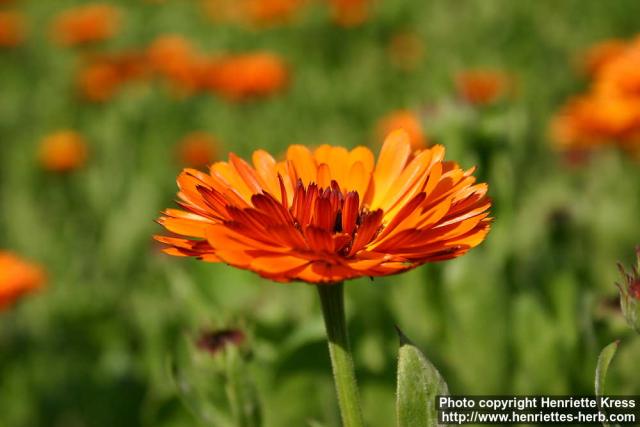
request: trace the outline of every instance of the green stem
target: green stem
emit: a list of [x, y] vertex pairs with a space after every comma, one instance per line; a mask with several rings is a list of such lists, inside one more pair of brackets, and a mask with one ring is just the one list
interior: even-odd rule
[[343, 283], [331, 285], [317, 285], [321, 302], [334, 378], [342, 420], [344, 427], [360, 427], [364, 425], [359, 401], [359, 397], [346, 325], [344, 304]]

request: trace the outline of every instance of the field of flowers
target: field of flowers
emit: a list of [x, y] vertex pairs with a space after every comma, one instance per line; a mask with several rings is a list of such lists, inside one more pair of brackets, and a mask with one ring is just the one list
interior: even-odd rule
[[[621, 340], [605, 383], [608, 394], [639, 394], [636, 300], [640, 300], [640, 277], [632, 271], [640, 238], [640, 4], [635, 0], [460, 0], [101, 0], [0, 0], [0, 427], [338, 426], [342, 424], [317, 288], [337, 286], [297, 282], [344, 282], [346, 315], [365, 425], [396, 426], [397, 325], [438, 369], [452, 394], [593, 394], [597, 356], [608, 343]], [[348, 260], [341, 267], [300, 264], [309, 253], [260, 257], [277, 238], [201, 222], [204, 210], [248, 227], [255, 218], [241, 213], [243, 203], [285, 205], [297, 219], [306, 215], [294, 200], [311, 200], [311, 181], [319, 185], [315, 212], [332, 212], [324, 232], [321, 213], [315, 213], [308, 229], [296, 222], [292, 230], [317, 252], [329, 240], [321, 258]], [[440, 172], [461, 180], [454, 200], [440, 203], [442, 214], [424, 229], [407, 225], [414, 217], [389, 201], [413, 190], [427, 198], [441, 190]], [[438, 157], [443, 146], [446, 160], [425, 174], [422, 191], [409, 175], [385, 181], [400, 160]], [[377, 157], [386, 138], [386, 148], [374, 172], [366, 150], [341, 151], [323, 146], [368, 147]], [[381, 240], [380, 253], [355, 250], [372, 222], [369, 248]], [[384, 201], [374, 194], [362, 174], [388, 192]], [[214, 166], [226, 189], [210, 182], [209, 165]], [[251, 197], [258, 182], [275, 196]], [[271, 166], [271, 159], [257, 149], [291, 161]], [[378, 204], [395, 215], [375, 217]], [[393, 235], [392, 226], [419, 234]], [[278, 214], [266, 210], [258, 219], [268, 221]], [[622, 277], [617, 262], [630, 274]]]

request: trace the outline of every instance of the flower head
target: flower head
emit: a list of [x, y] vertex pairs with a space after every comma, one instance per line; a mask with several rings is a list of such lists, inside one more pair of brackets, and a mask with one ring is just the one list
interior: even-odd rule
[[147, 55], [151, 70], [160, 76], [166, 79], [175, 87], [186, 92], [190, 92], [196, 89], [200, 86], [201, 75], [200, 71], [203, 60], [200, 53], [194, 48], [188, 39], [178, 35], [166, 35], [158, 38], [150, 45], [147, 51]]
[[202, 0], [203, 7], [212, 20], [216, 21], [229, 22], [253, 26], [266, 27], [289, 22], [303, 5], [304, 0]]
[[205, 80], [205, 85], [214, 92], [230, 100], [245, 100], [250, 98], [267, 96], [280, 91], [285, 87], [289, 79], [288, 69], [281, 58], [273, 53], [265, 52], [232, 55], [225, 57], [213, 62], [209, 68]]
[[561, 109], [551, 123], [551, 135], [556, 146], [565, 151], [573, 151], [615, 145], [634, 155], [638, 154], [640, 146], [640, 37], [628, 42], [616, 40], [605, 42], [597, 46], [587, 55], [590, 73], [592, 80], [588, 92], [569, 100]]
[[40, 267], [25, 261], [10, 252], [0, 251], [0, 310], [6, 309], [18, 299], [27, 293], [35, 291], [43, 286], [45, 279], [44, 273]]
[[338, 25], [345, 27], [351, 27], [363, 24], [367, 19], [370, 12], [371, 0], [328, 0], [330, 7], [333, 21]]
[[620, 293], [620, 302], [623, 313], [628, 324], [640, 334], [640, 275], [639, 271], [640, 267], [640, 247], [636, 248], [637, 265], [633, 267], [631, 271], [627, 273], [622, 265], [618, 264], [619, 269], [623, 277], [623, 285], [616, 283]]
[[615, 39], [611, 39], [596, 44], [589, 49], [583, 56], [581, 63], [585, 73], [591, 76], [595, 75], [606, 65], [621, 55], [627, 47], [627, 43], [625, 40]]
[[53, 172], [68, 172], [76, 169], [84, 165], [87, 157], [87, 147], [84, 138], [79, 134], [72, 130], [62, 130], [49, 135], [42, 140], [39, 154], [41, 165], [45, 170]]
[[478, 105], [484, 105], [493, 103], [506, 93], [509, 89], [510, 84], [509, 79], [503, 72], [492, 70], [470, 70], [459, 73], [456, 77], [456, 85], [460, 97], [471, 104]]
[[120, 10], [111, 5], [98, 3], [93, 3], [80, 6], [64, 11], [59, 15], [55, 19], [52, 26], [52, 37], [58, 43], [64, 46], [74, 46], [103, 41], [109, 39], [115, 35], [120, 27]]
[[180, 160], [186, 165], [193, 167], [199, 167], [211, 165], [217, 157], [217, 142], [214, 137], [205, 132], [196, 131], [188, 134], [180, 141], [178, 147]]
[[77, 84], [81, 94], [86, 100], [97, 102], [103, 102], [112, 98], [124, 84], [132, 80], [139, 78], [146, 73], [146, 67], [141, 55], [134, 53], [121, 53], [119, 54], [105, 54], [89, 58], [86, 63], [80, 70], [77, 77]]
[[377, 163], [369, 149], [361, 146], [349, 151], [341, 147], [323, 145], [312, 151], [305, 146], [293, 145], [288, 148], [285, 161], [277, 161], [262, 149], [253, 153], [252, 165], [231, 153], [228, 162], [213, 163], [208, 174], [187, 168], [178, 178], [179, 204], [184, 210], [167, 209], [158, 222], [175, 235], [155, 237], [167, 245], [166, 253], [179, 256], [192, 256], [208, 262], [223, 262], [279, 282], [299, 281], [329, 284], [364, 276], [383, 276], [402, 272], [426, 263], [453, 258], [463, 254], [483, 241], [490, 227], [489, 206], [486, 183], [476, 184], [472, 169], [464, 171], [456, 163], [444, 160], [444, 147], [437, 145], [425, 150], [412, 152], [408, 134], [400, 130], [390, 134], [382, 148]]
[[14, 11], [0, 11], [0, 48], [12, 48], [22, 44], [25, 38], [25, 24], [24, 17], [20, 12]]
[[424, 132], [420, 117], [415, 112], [408, 110], [398, 110], [389, 114], [381, 119], [378, 125], [378, 133], [383, 141], [384, 137], [393, 131], [399, 129], [401, 129], [407, 132], [413, 150], [421, 149], [426, 147], [428, 143], [428, 140]]

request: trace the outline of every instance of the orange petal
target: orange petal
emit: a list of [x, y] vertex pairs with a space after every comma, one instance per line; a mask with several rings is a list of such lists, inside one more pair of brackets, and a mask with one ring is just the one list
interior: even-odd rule
[[384, 143], [374, 172], [375, 192], [371, 206], [371, 209], [377, 209], [385, 199], [393, 183], [403, 170], [406, 164], [410, 154], [411, 148], [408, 134], [403, 130], [396, 130], [389, 134]]

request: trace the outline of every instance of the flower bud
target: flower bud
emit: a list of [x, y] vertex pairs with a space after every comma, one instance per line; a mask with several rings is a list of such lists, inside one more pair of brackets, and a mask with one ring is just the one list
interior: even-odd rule
[[636, 332], [640, 333], [640, 276], [639, 272], [640, 266], [640, 246], [636, 248], [637, 261], [637, 265], [633, 267], [631, 271], [627, 273], [622, 265], [618, 264], [620, 270], [623, 277], [623, 284], [616, 283], [620, 292], [620, 300], [621, 308], [627, 322]]

